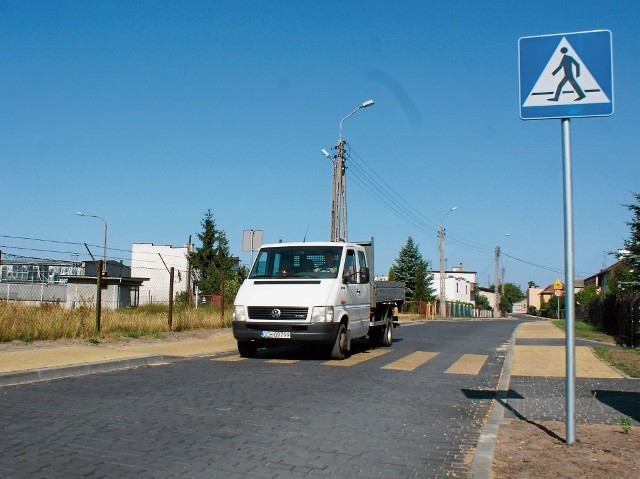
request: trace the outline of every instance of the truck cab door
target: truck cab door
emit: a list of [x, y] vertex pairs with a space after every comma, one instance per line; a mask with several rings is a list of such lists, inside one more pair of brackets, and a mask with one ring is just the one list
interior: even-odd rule
[[346, 254], [343, 275], [343, 279], [346, 290], [347, 306], [351, 331], [351, 336], [355, 338], [366, 335], [368, 328], [369, 315], [368, 314], [370, 297], [366, 290], [362, 290], [364, 285], [359, 282], [359, 272], [358, 257], [354, 249], [348, 249]]
[[371, 273], [364, 275], [364, 269], [369, 269], [365, 253], [362, 251], [358, 251], [358, 281], [361, 293], [361, 298], [364, 302], [362, 307], [363, 325], [365, 332], [368, 332], [371, 310], [371, 286], [370, 275]]

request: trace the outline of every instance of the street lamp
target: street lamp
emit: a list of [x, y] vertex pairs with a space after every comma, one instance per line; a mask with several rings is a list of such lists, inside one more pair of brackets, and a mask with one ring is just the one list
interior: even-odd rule
[[[345, 166], [344, 167], [345, 155], [344, 141], [342, 134], [344, 121], [361, 109], [367, 108], [373, 105], [374, 101], [370, 99], [364, 102], [341, 120], [339, 124], [339, 136], [336, 159], [333, 163], [332, 205], [331, 218], [331, 228], [330, 241], [347, 241], [347, 220], [346, 197]], [[326, 150], [322, 150], [323, 154], [330, 158]]]
[[354, 114], [361, 109], [369, 107], [373, 105], [374, 105], [374, 101], [371, 98], [363, 103], [340, 121], [339, 126], [339, 139], [342, 140], [342, 125], [345, 120]]
[[443, 225], [442, 227], [443, 220], [448, 214], [456, 211], [459, 207], [454, 206], [441, 216], [440, 221], [440, 226], [438, 230], [439, 250], [439, 255], [440, 263], [439, 261], [440, 277], [440, 296], [439, 300], [440, 306], [440, 315], [442, 318], [446, 318], [446, 295], [445, 290], [446, 286], [445, 281], [445, 271], [446, 267], [445, 262], [445, 256], [444, 237], [445, 235]]
[[103, 273], [107, 274], [106, 273], [107, 269], [107, 222], [102, 216], [88, 214], [78, 211], [76, 214], [80, 216], [96, 218], [102, 220], [104, 223], [104, 236], [103, 265]]

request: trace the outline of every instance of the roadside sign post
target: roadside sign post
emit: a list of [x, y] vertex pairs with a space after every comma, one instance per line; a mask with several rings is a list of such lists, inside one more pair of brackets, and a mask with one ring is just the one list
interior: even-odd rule
[[253, 252], [258, 250], [262, 246], [263, 242], [263, 230], [256, 230], [253, 229], [249, 230], [243, 230], [243, 252], [250, 252], [250, 257], [249, 268], [251, 268], [253, 263]]
[[520, 38], [518, 47], [519, 67], [520, 116], [523, 120], [542, 119], [561, 119], [564, 214], [564, 233], [566, 336], [566, 444], [575, 443], [575, 310], [572, 178], [570, 136], [570, 118], [608, 116], [613, 113], [613, 80], [611, 32], [606, 30], [581, 32]]

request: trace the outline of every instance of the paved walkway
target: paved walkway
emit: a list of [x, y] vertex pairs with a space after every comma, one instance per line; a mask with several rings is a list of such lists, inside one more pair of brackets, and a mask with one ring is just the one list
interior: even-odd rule
[[227, 352], [236, 351], [236, 342], [230, 329], [214, 331], [210, 336], [204, 339], [189, 339], [178, 341], [162, 341], [146, 344], [111, 344], [60, 346], [54, 345], [50, 347], [24, 348], [12, 351], [0, 351], [0, 386], [105, 371], [165, 362], [171, 359], [211, 355]]
[[[564, 332], [548, 321], [537, 321], [519, 325], [510, 344], [491, 415], [484, 427], [476, 449], [469, 476], [475, 479], [491, 479], [493, 458], [499, 427], [503, 419], [520, 419], [532, 423], [551, 420], [566, 421], [566, 338]], [[620, 372], [599, 360], [587, 344], [592, 342], [576, 339], [575, 351], [576, 388], [574, 410], [576, 423], [619, 424], [622, 415], [628, 416], [636, 426], [640, 426], [640, 379], [628, 378]]]

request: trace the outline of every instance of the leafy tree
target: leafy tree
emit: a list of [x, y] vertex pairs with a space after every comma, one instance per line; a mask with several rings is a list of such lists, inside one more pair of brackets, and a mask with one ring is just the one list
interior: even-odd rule
[[475, 301], [476, 307], [477, 309], [486, 310], [490, 310], [493, 308], [492, 307], [487, 297], [481, 294], [477, 293], [476, 292]]
[[591, 303], [597, 299], [599, 295], [597, 288], [594, 284], [589, 284], [583, 288], [579, 291], [575, 293], [575, 300], [577, 304], [583, 307], [588, 307]]
[[626, 273], [620, 282], [620, 286], [627, 290], [636, 291], [640, 291], [640, 193], [632, 193], [632, 194], [637, 203], [624, 205], [632, 212], [632, 219], [626, 223], [630, 228], [630, 235], [628, 239], [624, 241], [625, 252], [622, 256], [622, 260], [626, 268]]
[[[560, 319], [564, 317], [565, 311], [565, 296], [555, 297], [557, 296], [551, 296], [547, 302], [545, 302], [542, 308], [548, 311], [549, 317]], [[560, 317], [558, 318], [558, 312], [559, 310]]]
[[391, 281], [397, 281], [396, 277], [395, 272], [393, 269], [393, 267], [392, 266], [389, 270], [388, 275], [388, 280]]
[[402, 247], [394, 263], [390, 268], [389, 277], [393, 277], [397, 281], [405, 281], [405, 296], [408, 301], [416, 301], [420, 299], [429, 300], [434, 298], [435, 294], [433, 287], [433, 276], [427, 273], [428, 262], [423, 259], [416, 245], [411, 237], [408, 237], [406, 244]]
[[[500, 302], [499, 307], [501, 311], [511, 311], [513, 304], [518, 302], [522, 300], [527, 296], [521, 291], [520, 287], [512, 283], [507, 282], [500, 286], [499, 290], [500, 292]], [[489, 287], [494, 289], [494, 284]], [[501, 293], [504, 291], [504, 294]]]
[[232, 285], [236, 275], [232, 271], [235, 262], [234, 258], [230, 255], [229, 249], [228, 240], [224, 231], [217, 229], [215, 221], [210, 210], [207, 210], [202, 220], [201, 224], [203, 231], [197, 235], [202, 245], [189, 255], [188, 259], [198, 278], [198, 285], [203, 294], [221, 294], [221, 283], [223, 278]]

